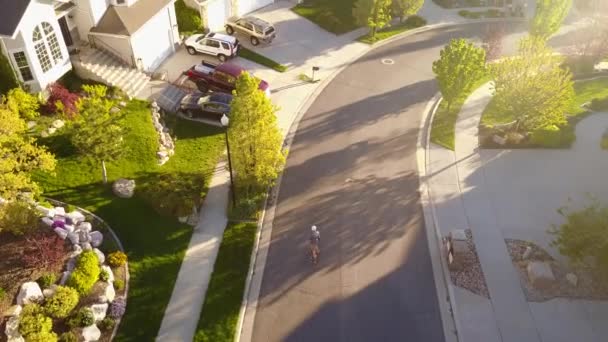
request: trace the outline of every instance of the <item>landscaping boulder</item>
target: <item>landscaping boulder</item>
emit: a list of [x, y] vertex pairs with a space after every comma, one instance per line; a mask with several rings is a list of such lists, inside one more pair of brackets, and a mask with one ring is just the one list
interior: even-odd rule
[[74, 244], [73, 246], [73, 250], [69, 255], [70, 258], [74, 258], [81, 254], [83, 250], [81, 246], [77, 244]]
[[8, 317], [13, 316], [19, 316], [22, 310], [22, 306], [18, 305], [13, 305], [4, 311], [3, 315]]
[[84, 243], [82, 243], [81, 246], [83, 251], [91, 251], [93, 249], [91, 244], [88, 242]]
[[23, 284], [22, 283], [19, 293], [17, 297], [17, 304], [20, 305], [28, 304], [38, 302], [43, 298], [43, 294], [39, 285], [35, 282], [27, 282]]
[[79, 235], [75, 232], [68, 232], [67, 237], [68, 240], [73, 244], [78, 244], [79, 242]]
[[90, 236], [88, 232], [81, 230], [79, 232], [78, 230], [79, 242], [80, 244], [89, 243], [90, 243]]
[[75, 230], [75, 229], [74, 225], [70, 224], [68, 224], [66, 223], [63, 228], [64, 229], [69, 233], [70, 232], [74, 232]]
[[112, 302], [114, 299], [116, 294], [115, 291], [114, 287], [112, 283], [106, 283], [102, 294], [99, 298], [99, 302], [103, 303]]
[[45, 138], [49, 136], [49, 134], [46, 130], [42, 130], [44, 131], [41, 131], [40, 136], [43, 138]]
[[11, 316], [13, 317], [9, 318], [6, 324], [5, 329], [5, 333], [7, 337], [7, 341], [10, 342], [22, 342], [25, 340], [24, 339], [19, 332], [19, 327], [20, 317], [18, 316]]
[[113, 114], [120, 112], [120, 108], [116, 107], [112, 107], [110, 110], [110, 113]]
[[93, 247], [98, 247], [102, 244], [103, 240], [103, 236], [101, 232], [97, 231], [94, 231], [89, 234], [89, 235], [91, 242], [90, 242]]
[[60, 216], [65, 217], [66, 213], [65, 214], [65, 209], [62, 207], [55, 207], [55, 216]]
[[540, 262], [530, 262], [527, 267], [527, 273], [531, 283], [535, 288], [540, 289], [546, 289], [551, 287], [555, 282], [555, 277], [552, 271], [550, 264], [546, 262]]
[[105, 303], [101, 304], [95, 304], [90, 307], [91, 311], [92, 311], [96, 322], [103, 320], [106, 316], [107, 311], [109, 306], [109, 304]]
[[57, 129], [58, 129], [62, 128], [65, 124], [63, 120], [58, 119], [52, 122], [52, 126]]
[[54, 284], [49, 287], [49, 288], [42, 290], [44, 298], [48, 298], [52, 297], [55, 293], [57, 288], [57, 285]]
[[47, 217], [43, 217], [42, 220], [42, 222], [46, 224], [47, 226], [52, 227], [54, 222], [51, 218]]
[[93, 251], [96, 255], [99, 261], [99, 264], [103, 264], [105, 261], [105, 257], [104, 253], [99, 250], [100, 249], [94, 248], [93, 247]]
[[506, 144], [507, 140], [506, 138], [498, 136], [499, 135], [493, 135], [492, 139], [494, 143], [495, 143], [502, 146]]
[[112, 187], [113, 191], [115, 195], [121, 198], [130, 198], [133, 196], [135, 188], [135, 182], [134, 180], [124, 179], [117, 179], [119, 180], [115, 181]]
[[30, 129], [31, 129], [37, 125], [37, 122], [35, 121], [28, 121], [27, 124], [27, 128]]
[[87, 222], [82, 222], [77, 225], [77, 230], [83, 232], [88, 233], [92, 230], [92, 226], [91, 223]]
[[94, 324], [89, 326], [82, 329], [82, 337], [85, 342], [96, 341], [98, 341], [101, 336], [101, 332], [99, 328]]
[[59, 282], [59, 285], [65, 285], [65, 284], [69, 278], [71, 274], [71, 271], [66, 271], [64, 272], [63, 272]]
[[47, 130], [48, 134], [51, 135], [55, 133], [57, 129], [54, 127], [49, 127]]
[[106, 265], [102, 265], [101, 268], [101, 270], [107, 272], [108, 274], [108, 283], [113, 283], [114, 281], [114, 275], [112, 270], [111, 267], [110, 267]]
[[37, 205], [36, 208], [41, 214], [45, 216], [50, 218], [55, 216], [55, 212], [54, 208], [49, 208], [39, 205]]
[[73, 257], [69, 259], [68, 260], [66, 264], [66, 271], [70, 272], [73, 271], [76, 266], [76, 259], [77, 258]]
[[68, 217], [72, 220], [73, 224], [77, 225], [79, 223], [85, 221], [85, 217], [84, 214], [79, 211], [76, 210], [66, 214], [66, 217]]
[[65, 240], [68, 234], [68, 231], [65, 229], [57, 227], [58, 228], [54, 228], [55, 233], [63, 240]]

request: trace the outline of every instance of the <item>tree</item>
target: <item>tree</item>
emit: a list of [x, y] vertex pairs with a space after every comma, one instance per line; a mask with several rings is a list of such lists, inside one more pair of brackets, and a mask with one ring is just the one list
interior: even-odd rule
[[26, 134], [27, 127], [25, 122], [13, 108], [6, 103], [0, 103], [0, 154], [2, 157], [0, 160], [0, 197], [6, 200], [15, 200], [21, 192], [39, 193], [39, 189], [36, 183], [31, 180], [30, 175], [32, 171], [50, 171], [54, 170], [56, 163], [54, 156], [43, 147], [37, 145], [34, 139]]
[[391, 0], [357, 0], [354, 6], [352, 14], [358, 24], [363, 26], [364, 25], [370, 28], [369, 36], [375, 37], [377, 30], [386, 26], [391, 21]]
[[554, 55], [543, 39], [538, 37], [528, 37], [521, 40], [519, 50], [519, 56], [507, 58], [491, 66], [491, 72], [494, 78], [495, 104], [505, 115], [516, 119], [515, 130], [534, 131], [547, 126], [554, 125], [559, 126], [566, 123], [565, 113], [574, 98], [574, 91], [570, 71], [559, 67], [563, 59]]
[[403, 19], [412, 15], [416, 14], [424, 4], [424, 0], [392, 0], [392, 9], [393, 13], [399, 16], [400, 22], [403, 22]]
[[83, 90], [87, 95], [79, 100], [76, 104], [79, 114], [73, 126], [73, 132], [71, 138], [72, 143], [78, 150], [83, 155], [94, 161], [101, 163], [102, 169], [103, 182], [107, 184], [107, 174], [105, 162], [115, 160], [120, 157], [123, 151], [122, 137], [124, 132], [120, 122], [124, 116], [118, 113], [111, 113], [114, 103], [106, 98], [107, 87], [100, 85], [83, 85]]
[[31, 94], [25, 91], [21, 88], [14, 88], [9, 91], [7, 95], [5, 100], [8, 107], [13, 111], [18, 113], [20, 117], [26, 120], [32, 120], [39, 116], [40, 101], [37, 96]]
[[485, 63], [485, 51], [481, 48], [477, 47], [463, 39], [454, 39], [440, 51], [440, 59], [433, 62], [433, 71], [436, 75], [440, 90], [444, 99], [448, 103], [447, 108], [449, 112], [452, 102], [471, 92], [473, 86], [486, 74]]
[[531, 23], [530, 34], [534, 36], [540, 37], [546, 40], [552, 35], [558, 31], [561, 26], [563, 21], [569, 12], [572, 5], [572, 0], [537, 0], [536, 11], [535, 16]]
[[17, 79], [11, 65], [2, 48], [0, 45], [0, 95], [5, 94], [11, 89], [16, 88], [19, 86]]
[[275, 113], [277, 109], [263, 92], [259, 90], [259, 80], [248, 73], [242, 73], [237, 80], [230, 112], [230, 124], [228, 135], [233, 168], [235, 172], [235, 181], [242, 195], [246, 198], [250, 198], [271, 185], [278, 176], [284, 166], [286, 157], [286, 151], [282, 149], [282, 136], [278, 127]]
[[499, 58], [502, 52], [502, 43], [505, 33], [505, 29], [502, 24], [498, 23], [499, 24], [492, 24], [488, 25], [484, 34], [482, 38], [482, 46], [486, 53], [486, 61], [491, 61]]

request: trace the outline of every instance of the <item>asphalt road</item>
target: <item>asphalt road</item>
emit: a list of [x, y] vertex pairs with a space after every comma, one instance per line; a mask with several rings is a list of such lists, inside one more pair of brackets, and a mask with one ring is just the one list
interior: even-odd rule
[[[431, 68], [432, 61], [438, 58], [439, 51], [451, 38], [479, 36], [486, 25], [475, 24], [455, 28], [439, 29], [407, 37], [372, 51], [344, 70], [329, 84], [303, 117], [291, 148], [280, 190], [253, 333], [254, 342], [279, 341], [410, 341], [435, 342], [444, 341], [442, 326], [418, 189], [419, 184], [416, 161], [416, 143], [421, 116], [427, 103], [438, 90]], [[321, 233], [321, 257], [318, 265], [312, 266], [308, 258], [307, 240], [312, 224], [318, 225]], [[381, 59], [391, 59], [395, 64], [382, 64]]]

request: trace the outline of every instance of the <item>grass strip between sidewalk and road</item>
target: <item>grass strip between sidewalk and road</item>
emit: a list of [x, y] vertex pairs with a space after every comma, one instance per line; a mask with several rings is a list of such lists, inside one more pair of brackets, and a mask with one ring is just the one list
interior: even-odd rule
[[455, 124], [464, 103], [471, 93], [484, 84], [491, 80], [489, 76], [485, 76], [477, 82], [470, 93], [463, 94], [462, 98], [453, 102], [449, 111], [448, 112], [447, 103], [445, 100], [441, 101], [433, 120], [431, 128], [431, 142], [451, 150], [455, 150]]
[[243, 222], [238, 223], [229, 222], [224, 232], [222, 243], [219, 250], [206, 294], [204, 303], [195, 334], [194, 341], [199, 342], [226, 342], [234, 340], [237, 325], [248, 271], [258, 224]]
[[244, 47], [241, 47], [238, 52], [238, 56], [242, 58], [247, 59], [261, 65], [269, 67], [276, 71], [283, 73], [288, 69], [287, 66], [281, 64], [265, 56], [259, 54], [251, 50]]
[[426, 25], [426, 21], [424, 18], [417, 16], [412, 16], [404, 21], [384, 28], [377, 31], [375, 36], [371, 37], [368, 33], [358, 38], [356, 40], [370, 45], [375, 43], [389, 38], [396, 35], [407, 31], [413, 29], [421, 27]]

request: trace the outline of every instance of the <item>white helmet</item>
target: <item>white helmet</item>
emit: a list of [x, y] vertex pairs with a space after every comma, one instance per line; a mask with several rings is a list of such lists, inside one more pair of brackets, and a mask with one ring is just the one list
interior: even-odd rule
[[311, 228], [311, 231], [315, 232], [316, 230], [317, 232], [317, 228], [314, 224]]

